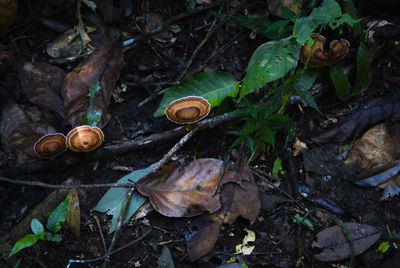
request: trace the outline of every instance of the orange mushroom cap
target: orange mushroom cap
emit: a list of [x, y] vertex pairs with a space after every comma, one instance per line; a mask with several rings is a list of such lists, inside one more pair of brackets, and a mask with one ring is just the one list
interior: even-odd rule
[[59, 133], [54, 133], [52, 134], [48, 134], [41, 137], [34, 145], [34, 150], [35, 154], [41, 158], [53, 159], [57, 156], [61, 154], [67, 149], [66, 142], [66, 138], [63, 134]]
[[164, 112], [168, 119], [178, 124], [189, 124], [194, 123], [198, 121], [207, 116], [210, 111], [210, 103], [205, 99], [201, 97], [197, 96], [189, 96], [187, 97], [181, 98], [171, 102], [167, 108], [165, 108]]
[[[308, 63], [308, 66], [316, 68], [330, 65], [335, 63], [339, 61], [345, 57], [348, 52], [349, 46], [350, 48], [350, 43], [345, 39], [338, 40], [334, 40], [330, 42], [330, 50], [327, 52], [324, 51], [324, 47], [326, 42], [326, 38], [320, 34], [316, 42]], [[311, 52], [312, 45], [304, 44], [300, 49], [299, 57], [301, 61], [305, 64]], [[317, 38], [318, 34], [312, 32], [311, 37], [314, 41]]]
[[68, 133], [67, 138], [67, 147], [75, 152], [89, 152], [94, 150], [99, 147], [102, 142], [104, 138], [104, 135], [101, 129], [97, 127], [92, 127], [84, 125], [83, 126], [79, 126], [73, 129]]

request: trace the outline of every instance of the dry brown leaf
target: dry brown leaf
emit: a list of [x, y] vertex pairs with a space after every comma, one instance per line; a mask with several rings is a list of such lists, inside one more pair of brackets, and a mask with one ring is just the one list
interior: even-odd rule
[[95, 79], [100, 75], [101, 90], [95, 94], [93, 105], [93, 110], [102, 110], [102, 118], [98, 125], [99, 129], [103, 127], [110, 121], [111, 117], [108, 111], [110, 100], [115, 84], [124, 65], [122, 46], [120, 41], [113, 42], [98, 48], [87, 58], [80, 63], [73, 71], [67, 74], [62, 89], [62, 94], [65, 104], [69, 124], [73, 127], [81, 125], [82, 116], [88, 112], [89, 104], [89, 99], [88, 95], [90, 86]]
[[[337, 261], [349, 258], [351, 254], [350, 244], [343, 233], [340, 227], [338, 225], [324, 229], [317, 234], [317, 241], [312, 242], [312, 247], [323, 248], [322, 252], [314, 255], [317, 260], [325, 262]], [[365, 251], [379, 239], [382, 233], [375, 228], [369, 225], [357, 223], [344, 223], [349, 233], [350, 237], [353, 241], [354, 249], [354, 256], [359, 255]]]
[[189, 227], [192, 232], [186, 235], [188, 257], [190, 261], [195, 261], [209, 252], [213, 249], [217, 240], [223, 220], [223, 212], [224, 211], [220, 210], [211, 214], [204, 214], [199, 216], [192, 220]]
[[80, 219], [81, 221], [80, 212], [80, 206], [78, 193], [76, 189], [72, 189], [68, 191], [67, 195], [71, 194], [71, 199], [68, 206], [68, 209], [66, 217], [66, 222], [69, 227], [75, 235], [75, 236], [79, 237], [80, 235]]
[[380, 124], [366, 131], [361, 139], [355, 143], [351, 150], [348, 158], [345, 163], [348, 164], [357, 164], [364, 169], [368, 169], [377, 164], [395, 160], [400, 151], [400, 144], [399, 140], [400, 134], [400, 124], [391, 125], [387, 124]]
[[143, 195], [148, 197], [155, 210], [164, 215], [170, 217], [186, 217], [195, 216], [207, 211], [211, 213], [219, 209], [221, 206], [219, 199], [220, 195], [218, 193], [214, 195], [213, 194], [218, 182], [223, 161], [211, 158], [197, 159], [184, 167], [178, 167], [173, 163], [164, 166], [160, 171], [153, 173], [147, 175], [138, 181], [137, 186], [137, 190]]
[[62, 84], [66, 75], [62, 69], [46, 63], [38, 62], [34, 63], [26, 62], [23, 67], [21, 74], [21, 84], [23, 92], [30, 102], [35, 104], [42, 108], [44, 108], [55, 112], [57, 116], [62, 122], [66, 122], [66, 115], [64, 103], [60, 95], [60, 92]]
[[29, 120], [22, 108], [18, 104], [10, 102], [10, 103], [6, 105], [2, 112], [1, 119], [0, 133], [1, 137], [1, 142], [3, 147], [8, 153], [13, 146], [10, 143], [10, 137], [15, 128], [19, 125], [25, 123], [29, 122]]
[[[247, 164], [243, 163], [239, 171], [235, 171], [229, 170], [225, 173], [221, 182], [223, 184], [221, 192], [221, 200], [224, 211], [224, 223], [232, 224], [238, 216], [248, 219], [252, 223], [256, 220], [261, 208], [261, 204], [259, 196], [259, 191], [251, 171]], [[231, 182], [230, 183], [226, 183], [227, 178], [231, 181], [239, 182], [239, 184]], [[234, 181], [232, 177], [235, 177]]]
[[212, 214], [204, 214], [193, 220], [191, 225], [196, 230], [186, 236], [187, 244], [187, 248], [189, 259], [193, 261], [203, 256], [212, 250], [217, 240], [220, 228], [223, 222], [231, 224], [235, 221], [238, 216], [248, 219], [252, 223], [255, 221], [261, 207], [258, 189], [251, 171], [247, 164], [243, 162], [242, 168], [238, 171], [229, 170], [225, 173], [221, 182], [221, 200], [223, 207]]
[[38, 157], [34, 152], [33, 147], [36, 141], [37, 141], [43, 136], [50, 133], [54, 133], [57, 131], [43, 119], [39, 121], [31, 122], [21, 124], [16, 127], [13, 131], [11, 135], [9, 140], [11, 144], [20, 150], [27, 154], [31, 156]]

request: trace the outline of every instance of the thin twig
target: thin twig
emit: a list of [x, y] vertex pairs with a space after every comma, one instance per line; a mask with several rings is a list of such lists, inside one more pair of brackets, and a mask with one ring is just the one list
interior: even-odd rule
[[99, 220], [97, 216], [98, 215], [94, 215], [93, 217], [95, 220], [98, 227], [101, 238], [101, 239], [103, 246], [105, 255], [106, 253], [107, 255], [107, 248], [103, 233], [101, 227]]
[[[122, 226], [122, 223], [124, 219], [129, 206], [132, 195], [135, 190], [135, 188], [130, 188], [126, 193], [126, 197], [122, 206], [115, 230], [110, 246], [108, 249], [107, 253], [113, 252], [112, 251], [118, 238], [118, 236]], [[109, 258], [107, 257], [104, 262], [103, 265], [103, 267], [107, 267], [109, 263]]]
[[130, 183], [120, 184], [116, 183], [94, 184], [88, 184], [66, 185], [58, 185], [45, 183], [38, 181], [33, 181], [15, 180], [0, 176], [0, 181], [4, 181], [9, 183], [25, 185], [43, 187], [47, 188], [62, 189], [66, 189], [87, 188], [111, 188], [116, 187], [129, 188], [133, 188], [137, 185], [134, 183]]
[[233, 15], [247, 4], [247, 0], [242, 3], [236, 8], [218, 24], [216, 24], [217, 17], [216, 16], [209, 30], [204, 38], [199, 44], [193, 52], [185, 67], [183, 71], [179, 76], [178, 81], [181, 81], [186, 74], [192, 63], [194, 59], [199, 51], [204, 45], [215, 31], [223, 25], [229, 20], [230, 20]]
[[144, 234], [138, 238], [119, 248], [100, 257], [92, 259], [81, 260], [75, 259], [70, 259], [66, 268], [69, 268], [72, 263], [89, 263], [99, 261], [105, 259], [114, 254], [136, 243], [144, 239], [151, 231], [151, 229]]

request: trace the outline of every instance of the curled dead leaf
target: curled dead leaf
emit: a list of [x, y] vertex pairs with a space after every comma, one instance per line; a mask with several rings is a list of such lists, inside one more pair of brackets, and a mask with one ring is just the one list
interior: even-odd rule
[[35, 104], [40, 107], [54, 112], [61, 121], [66, 122], [66, 115], [64, 103], [60, 95], [61, 86], [66, 75], [62, 69], [52, 65], [42, 62], [36, 62], [34, 63], [26, 62], [21, 72], [21, 84], [23, 92], [30, 102]]
[[211, 213], [219, 209], [221, 206], [219, 199], [219, 194], [212, 195], [217, 186], [223, 161], [211, 158], [206, 158], [193, 161], [188, 166], [180, 167], [173, 163], [164, 166], [160, 171], [151, 173], [139, 180], [137, 184], [137, 190], [143, 195], [148, 197], [151, 203], [157, 212], [169, 217], [188, 217], [198, 215], [207, 211]]
[[96, 49], [89, 57], [85, 59], [71, 72], [67, 74], [62, 87], [62, 95], [65, 103], [68, 121], [71, 126], [74, 127], [81, 125], [82, 116], [88, 112], [89, 104], [89, 99], [88, 95], [90, 86], [94, 80], [100, 77], [101, 90], [95, 93], [92, 110], [102, 110], [102, 118], [98, 125], [99, 129], [103, 127], [108, 123], [111, 118], [108, 109], [113, 89], [121, 71], [124, 65], [122, 46], [121, 41], [115, 41]]

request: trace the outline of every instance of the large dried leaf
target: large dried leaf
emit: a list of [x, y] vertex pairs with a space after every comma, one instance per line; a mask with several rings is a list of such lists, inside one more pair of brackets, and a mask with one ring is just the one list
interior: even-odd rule
[[23, 67], [21, 74], [21, 81], [22, 91], [29, 100], [31, 102], [42, 108], [44, 108], [54, 112], [61, 121], [66, 121], [66, 116], [64, 103], [60, 95], [60, 92], [62, 84], [66, 75], [62, 69], [46, 63], [38, 62], [34, 63], [26, 62]]
[[317, 143], [321, 144], [330, 142], [335, 143], [343, 143], [350, 140], [352, 137], [356, 136], [364, 131], [369, 127], [373, 126], [382, 121], [390, 119], [393, 121], [400, 120], [400, 106], [399, 97], [395, 97], [390, 100], [382, 102], [371, 106], [364, 109], [356, 112], [350, 116], [341, 123], [332, 129], [313, 139]]
[[[339, 226], [333, 226], [323, 230], [317, 234], [317, 240], [312, 243], [313, 247], [323, 248], [322, 252], [314, 255], [317, 260], [325, 262], [338, 261], [351, 257], [351, 250], [350, 245], [343, 232]], [[349, 233], [349, 235], [353, 242], [354, 248], [354, 256], [358, 255], [364, 252], [380, 238], [381, 232], [374, 227], [365, 224], [355, 223], [344, 223]]]
[[118, 40], [111, 43], [98, 48], [87, 58], [80, 63], [73, 71], [67, 74], [62, 89], [62, 95], [66, 106], [66, 110], [69, 124], [73, 127], [81, 125], [82, 116], [88, 112], [89, 104], [89, 87], [96, 78], [101, 75], [100, 84], [101, 82], [101, 90], [95, 94], [92, 110], [102, 110], [102, 119], [97, 126], [101, 128], [108, 123], [111, 118], [108, 109], [113, 89], [121, 71], [124, 65], [123, 57], [122, 44]]
[[[247, 164], [243, 163], [239, 171], [235, 171], [229, 170], [225, 173], [221, 183], [223, 184], [221, 195], [221, 200], [224, 210], [225, 217], [224, 218], [224, 223], [232, 224], [238, 216], [248, 219], [252, 223], [256, 220], [261, 208], [261, 204], [259, 196], [259, 191], [251, 171]], [[239, 182], [239, 184], [235, 183], [225, 183], [228, 181], [232, 181]]]
[[30, 122], [21, 124], [16, 127], [13, 131], [11, 135], [9, 140], [11, 144], [20, 150], [27, 154], [32, 156], [36, 156], [33, 149], [35, 142], [39, 140], [43, 136], [50, 133], [55, 133], [56, 131], [52, 126], [48, 124], [48, 122], [42, 120], [40, 121]]
[[232, 224], [238, 216], [248, 219], [252, 224], [256, 219], [257, 215], [259, 214], [261, 205], [260, 202], [258, 188], [255, 183], [254, 178], [249, 167], [243, 162], [242, 168], [238, 171], [229, 170], [225, 173], [221, 182], [221, 202], [223, 207], [219, 210], [211, 214], [204, 214], [194, 219], [191, 224], [192, 233], [186, 236], [187, 244], [187, 248], [189, 259], [193, 261], [203, 256], [212, 250], [218, 238], [219, 231], [222, 223], [227, 223]]
[[160, 213], [166, 216], [173, 217], [186, 217], [198, 215], [207, 211], [211, 213], [219, 209], [221, 206], [218, 193], [214, 195], [213, 194], [217, 186], [223, 161], [217, 159], [207, 158], [195, 160], [185, 167], [178, 167], [173, 163], [165, 166], [159, 171], [148, 175], [138, 181], [137, 186], [137, 190], [143, 195], [148, 197], [154, 208]]
[[20, 106], [15, 103], [11, 102], [2, 110], [1, 121], [0, 132], [2, 145], [4, 150], [9, 151], [13, 147], [10, 143], [10, 137], [15, 128], [19, 125], [25, 123], [29, 122], [29, 120], [24, 112]]

